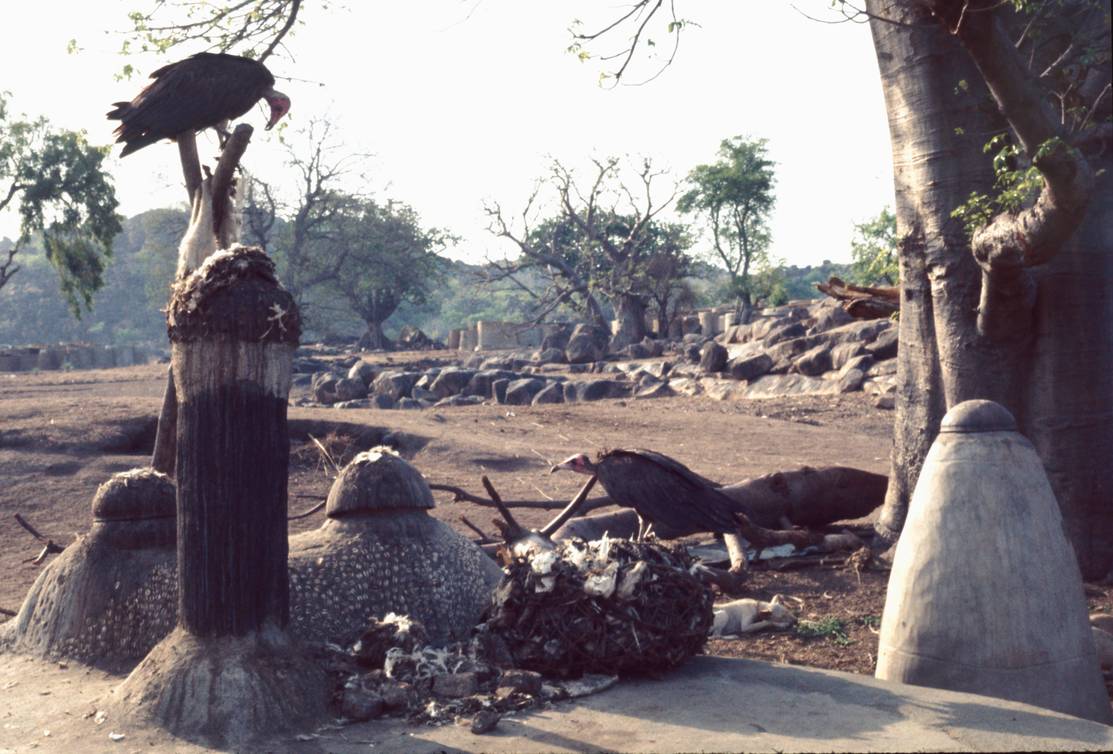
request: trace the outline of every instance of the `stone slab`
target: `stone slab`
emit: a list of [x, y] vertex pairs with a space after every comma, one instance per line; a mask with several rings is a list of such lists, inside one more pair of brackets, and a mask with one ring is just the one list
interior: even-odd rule
[[[264, 750], [276, 752], [559, 752], [783, 751], [788, 752], [1037, 751], [1113, 750], [1113, 728], [1022, 704], [968, 694], [890, 683], [859, 675], [738, 659], [700, 657], [661, 680], [626, 681], [602, 694], [504, 718], [494, 732], [477, 737], [464, 725], [412, 726], [396, 721], [378, 721], [348, 726], [324, 725], [315, 732], [272, 742]], [[38, 750], [97, 752], [146, 751], [196, 752], [209, 750], [149, 729], [126, 728], [127, 742], [113, 743], [107, 738], [114, 721], [99, 725], [81, 715], [97, 707], [120, 680], [101, 672], [83, 670], [73, 665], [63, 671], [42, 662], [0, 655], [0, 682], [18, 680], [21, 693], [36, 702], [5, 710], [12, 697], [0, 697], [0, 715], [7, 723], [0, 730], [0, 752]], [[42, 732], [62, 717], [80, 722], [45, 739]], [[81, 692], [71, 684], [80, 677]]]

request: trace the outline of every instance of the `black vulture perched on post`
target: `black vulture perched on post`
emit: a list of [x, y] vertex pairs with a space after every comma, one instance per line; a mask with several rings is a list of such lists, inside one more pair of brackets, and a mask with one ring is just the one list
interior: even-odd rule
[[705, 532], [722, 534], [730, 556], [731, 564], [726, 588], [735, 587], [742, 581], [746, 565], [744, 548], [740, 538], [739, 517], [746, 519], [746, 512], [738, 510], [739, 506], [718, 489], [719, 485], [695, 473], [676, 460], [654, 451], [639, 449], [617, 449], [601, 453], [594, 463], [585, 453], [578, 454], [551, 468], [553, 472], [563, 469], [597, 477], [613, 501], [618, 505], [634, 509], [643, 523], [638, 536], [644, 536], [652, 526], [657, 526], [659, 535], [670, 538]]
[[125, 156], [161, 139], [174, 139], [181, 134], [218, 126], [222, 123], [242, 116], [261, 99], [268, 101], [271, 111], [266, 128], [270, 130], [290, 109], [290, 98], [274, 89], [275, 79], [261, 62], [238, 56], [214, 53], [198, 53], [188, 58], [162, 67], [151, 74], [152, 81], [130, 102], [117, 102], [106, 117], [122, 121], [114, 132], [118, 141], [126, 144], [120, 156]]

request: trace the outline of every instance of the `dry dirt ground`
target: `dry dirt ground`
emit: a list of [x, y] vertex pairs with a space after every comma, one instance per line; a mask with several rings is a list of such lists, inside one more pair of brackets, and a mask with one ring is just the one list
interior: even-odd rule
[[[307, 436], [320, 437], [341, 459], [390, 435], [430, 482], [450, 484], [481, 493], [480, 476], [487, 474], [505, 499], [569, 499], [583, 480], [572, 474], [548, 475], [549, 464], [576, 452], [628, 446], [647, 447], [670, 454], [705, 476], [725, 482], [805, 465], [848, 465], [886, 474], [893, 413], [874, 408], [862, 393], [847, 395], [721, 402], [705, 397], [618, 401], [524, 407], [485, 405], [418, 411], [348, 410], [291, 407], [291, 514], [308, 509], [327, 492], [331, 474]], [[60, 545], [90, 526], [92, 494], [112, 473], [147, 464], [166, 373], [164, 364], [95, 371], [0, 374], [0, 598], [0, 607], [15, 611], [41, 567], [28, 562], [40, 547], [12, 518], [17, 512]], [[707, 652], [872, 674], [887, 574], [880, 570], [849, 571], [836, 560], [804, 569], [755, 571], [750, 582], [751, 595], [766, 598], [778, 593], [797, 600], [793, 605], [800, 617], [813, 621], [814, 636], [794, 631], [758, 634], [738, 640], [711, 640]], [[440, 492], [434, 515], [467, 533], [459, 518], [464, 515], [492, 533], [492, 510], [450, 501], [452, 496]], [[1111, 593], [1106, 587], [1090, 587], [1091, 608], [1111, 610]], [[521, 522], [538, 527], [552, 514], [542, 511], [520, 511]], [[320, 526], [321, 513], [290, 523], [293, 531]], [[406, 361], [406, 355], [394, 355], [389, 357], [396, 364]]]

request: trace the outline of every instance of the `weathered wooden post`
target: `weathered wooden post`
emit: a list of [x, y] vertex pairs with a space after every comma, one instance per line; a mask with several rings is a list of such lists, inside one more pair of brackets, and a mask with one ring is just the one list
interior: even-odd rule
[[276, 281], [273, 262], [258, 248], [238, 247], [212, 255], [199, 270], [177, 284], [168, 313], [175, 390], [178, 400], [176, 469], [179, 612], [177, 629], [154, 649], [117, 691], [118, 709], [151, 717], [174, 733], [234, 745], [320, 715], [326, 702], [324, 674], [302, 658], [285, 633], [289, 612], [286, 512], [288, 459], [287, 404], [293, 354], [300, 334], [300, 317], [292, 297]]

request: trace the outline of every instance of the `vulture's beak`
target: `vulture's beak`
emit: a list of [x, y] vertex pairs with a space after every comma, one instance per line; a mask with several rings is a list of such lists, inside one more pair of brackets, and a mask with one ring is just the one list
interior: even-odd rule
[[571, 469], [570, 468], [569, 464], [565, 463], [562, 463], [551, 466], [549, 472], [551, 474], [561, 470]]

